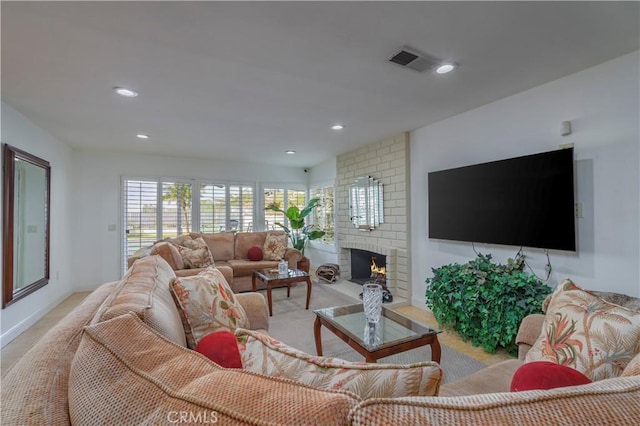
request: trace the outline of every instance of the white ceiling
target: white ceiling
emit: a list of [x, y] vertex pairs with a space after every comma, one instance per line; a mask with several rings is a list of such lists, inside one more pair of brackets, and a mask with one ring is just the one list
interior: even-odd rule
[[[62, 141], [79, 148], [249, 161], [308, 168], [336, 155], [402, 131], [409, 131], [556, 79], [639, 49], [640, 2], [157, 2], [1, 2], [2, 35], [2, 100]], [[459, 62], [459, 69], [446, 76], [411, 71], [386, 62], [404, 44], [439, 58]], [[113, 94], [114, 85], [138, 89], [140, 96], [131, 100]], [[346, 128], [338, 133], [329, 128], [338, 121]], [[135, 133], [150, 133], [149, 141], [138, 140]], [[283, 154], [288, 148], [298, 151], [293, 157]]]

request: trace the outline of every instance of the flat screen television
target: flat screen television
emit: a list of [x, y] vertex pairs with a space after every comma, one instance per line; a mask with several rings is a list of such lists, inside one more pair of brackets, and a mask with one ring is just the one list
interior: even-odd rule
[[576, 251], [575, 226], [573, 152], [570, 148], [428, 173], [429, 225], [429, 238], [438, 239], [542, 248], [569, 251]]

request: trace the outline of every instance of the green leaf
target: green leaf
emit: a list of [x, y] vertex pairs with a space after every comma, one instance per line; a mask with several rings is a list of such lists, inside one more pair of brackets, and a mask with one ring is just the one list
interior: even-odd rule
[[510, 258], [505, 265], [492, 262], [491, 254], [485, 255], [481, 254], [463, 265], [455, 263], [432, 269], [433, 277], [426, 278], [427, 288], [425, 293], [427, 305], [441, 325], [451, 326], [455, 330], [465, 339], [471, 339], [475, 346], [480, 346], [492, 353], [499, 347], [504, 347], [510, 354], [518, 354], [515, 339], [520, 323], [525, 316], [532, 313], [540, 312], [542, 301], [551, 292], [550, 288], [531, 275], [524, 272], [524, 257], [520, 252], [515, 260]]

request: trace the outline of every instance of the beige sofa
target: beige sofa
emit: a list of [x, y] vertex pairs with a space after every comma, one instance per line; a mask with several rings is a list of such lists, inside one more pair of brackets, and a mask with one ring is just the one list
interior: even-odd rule
[[[187, 424], [380, 425], [581, 424], [635, 425], [640, 417], [640, 377], [627, 377], [605, 380], [587, 385], [543, 391], [507, 392], [459, 396], [455, 394], [469, 379], [442, 386], [441, 393], [450, 396], [373, 399], [364, 400], [350, 392], [318, 389], [289, 380], [238, 370], [223, 369], [199, 354], [186, 348], [177, 311], [170, 298], [168, 283], [175, 273], [159, 256], [151, 256], [133, 267], [122, 281], [102, 285], [46, 334], [7, 374], [2, 383], [2, 424], [38, 425], [93, 424]], [[267, 330], [269, 318], [263, 296], [255, 292], [236, 295], [249, 316], [250, 328]], [[484, 385], [484, 391], [498, 382], [505, 384], [510, 370], [490, 367], [476, 374], [471, 380]]]
[[[215, 265], [223, 274], [235, 293], [252, 291], [252, 270], [278, 267], [278, 261], [269, 260], [255, 261], [248, 260], [247, 255], [249, 249], [254, 246], [263, 247], [267, 234], [285, 235], [283, 231], [267, 231], [263, 232], [241, 232], [202, 233], [190, 233], [192, 238], [202, 237], [211, 252]], [[287, 248], [284, 257], [290, 268], [296, 268], [298, 261], [302, 259], [302, 254], [299, 250], [292, 248]], [[130, 268], [136, 260], [150, 254], [151, 246], [139, 251], [128, 259], [128, 265]], [[185, 276], [194, 275], [203, 270], [199, 269], [183, 269], [174, 271], [177, 276]], [[259, 280], [257, 284], [260, 290], [267, 286]]]

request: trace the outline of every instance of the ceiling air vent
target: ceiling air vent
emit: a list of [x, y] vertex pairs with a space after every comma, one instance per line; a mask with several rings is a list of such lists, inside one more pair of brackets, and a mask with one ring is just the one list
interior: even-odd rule
[[394, 54], [388, 61], [401, 66], [404, 68], [408, 68], [420, 72], [433, 68], [439, 61], [435, 58], [428, 55], [405, 46], [402, 50]]

